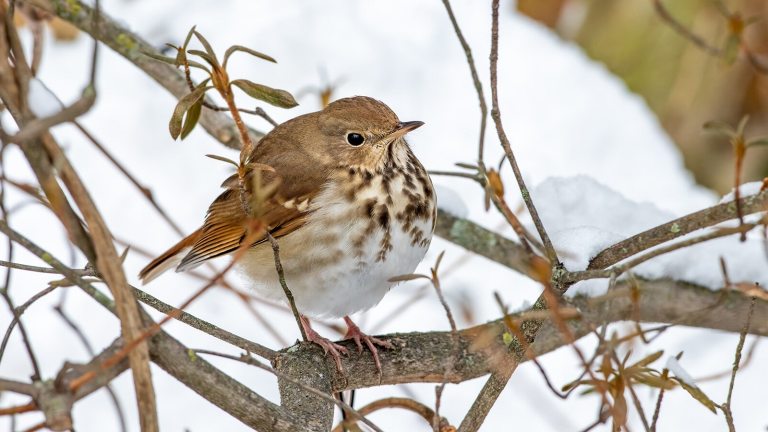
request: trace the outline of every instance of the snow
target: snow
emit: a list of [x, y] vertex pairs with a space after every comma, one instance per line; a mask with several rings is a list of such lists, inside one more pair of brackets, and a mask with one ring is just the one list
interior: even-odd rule
[[675, 356], [670, 356], [667, 360], [665, 367], [667, 369], [677, 378], [682, 382], [692, 387], [698, 388], [695, 379], [684, 369]]
[[[750, 182], [739, 185], [739, 192], [741, 197], [745, 197], [747, 196], [756, 194], [760, 192], [764, 182], [759, 181], [754, 182]], [[735, 200], [735, 188], [720, 199], [719, 203], [723, 203]]]
[[432, 186], [434, 186], [439, 208], [444, 211], [458, 218], [467, 218], [469, 213], [467, 205], [458, 193], [449, 187], [436, 183]]
[[[695, 184], [678, 151], [643, 101], [603, 66], [590, 60], [580, 49], [506, 8], [500, 23], [499, 95], [504, 123], [529, 188], [557, 248], [570, 270], [583, 269], [594, 254], [616, 241], [683, 214], [717, 203], [717, 195]], [[466, 61], [441, 3], [400, 0], [384, 2], [219, 1], [215, 4], [200, 0], [166, 2], [103, 0], [104, 10], [159, 47], [168, 42], [179, 43], [194, 23], [220, 53], [230, 44], [243, 44], [278, 58], [277, 66], [239, 55], [230, 60], [230, 75], [293, 91], [302, 105], [292, 110], [266, 109], [278, 122], [318, 108], [317, 98], [300, 90], [324, 84], [317, 71], [324, 70], [330, 82], [340, 82], [334, 96], [371, 95], [389, 104], [401, 119], [427, 122], [408, 142], [428, 170], [452, 170], [456, 162], [475, 162], [479, 112]], [[154, 193], [155, 200], [188, 232], [197, 227], [229, 168], [203, 156], [209, 152], [237, 158], [199, 128], [182, 143], [168, 137], [167, 123], [176, 101], [131, 64], [104, 47], [100, 53], [97, 103], [80, 121]], [[116, 236], [158, 253], [179, 239], [135, 189], [69, 124], [53, 129]], [[440, 251], [447, 251], [441, 269], [441, 285], [453, 310], [470, 310], [456, 316], [462, 328], [499, 317], [493, 293], [498, 292], [512, 311], [537, 299], [541, 287], [522, 276], [437, 238], [416, 273], [427, 273]], [[595, 399], [574, 396], [563, 404], [546, 390], [537, 371], [527, 364], [520, 367], [481, 430], [504, 430], [512, 417], [526, 430], [548, 431], [579, 430], [594, 420]], [[645, 277], [673, 277], [715, 288], [722, 282], [716, 258], [724, 253], [733, 281], [765, 281], [765, 256], [757, 239], [742, 243], [730, 238], [679, 251], [636, 268]], [[256, 312], [280, 332], [274, 337], [236, 297], [216, 288], [194, 303], [189, 311], [226, 329], [277, 349], [291, 344], [298, 335], [291, 315], [255, 303]], [[354, 320], [377, 333], [447, 330], [446, 315], [430, 289], [418, 302], [409, 302], [421, 283], [409, 281], [392, 290], [376, 308]], [[241, 425], [154, 367], [162, 430], [247, 430]], [[64, 361], [83, 362], [90, 358], [52, 310], [60, 295], [54, 292], [31, 307], [24, 321], [46, 377], [53, 377]], [[83, 35], [72, 45], [47, 41], [39, 77], [64, 101], [77, 99], [88, 76], [91, 41]], [[732, 361], [733, 334], [671, 328], [648, 349], [668, 345], [687, 352], [691, 370], [717, 371]], [[434, 176], [440, 207], [514, 238], [499, 214], [483, 210], [483, 191], [471, 180]], [[72, 258], [59, 222], [40, 206], [26, 206], [10, 217], [10, 224], [74, 266], [85, 265], [81, 258]], [[470, 0], [453, 0], [454, 9], [473, 52], [487, 95], [490, 10]], [[118, 322], [77, 290], [67, 289], [66, 310], [77, 319], [96, 349], [104, 348], [119, 332]], [[764, 370], [747, 367], [733, 403], [741, 409], [735, 420], [738, 430], [763, 428]], [[102, 391], [75, 405], [77, 431], [116, 430], [110, 401]], [[695, 402], [672, 391], [665, 396], [665, 430], [712, 430], [712, 417], [681, 415]], [[475, 380], [445, 388], [440, 412], [457, 425], [484, 382]], [[213, 359], [214, 364], [271, 400], [279, 400], [275, 379], [265, 373], [233, 362]], [[149, 292], [174, 305], [181, 304], [200, 284], [185, 274], [168, 274], [146, 287]], [[357, 406], [385, 396], [412, 395], [429, 406], [434, 403], [434, 385], [412, 385], [359, 390]], [[13, 333], [0, 367], [0, 376], [23, 379], [32, 373], [17, 331]], [[51, 276], [14, 271], [10, 293], [19, 305], [52, 280]], [[237, 353], [233, 348], [173, 321], [165, 329], [188, 346]], [[572, 381], [576, 362], [569, 350], [560, 350], [541, 358], [555, 383]], [[397, 412], [370, 416], [384, 430], [422, 430], [422, 421]], [[139, 428], [129, 373], [115, 380], [132, 432]], [[5, 154], [9, 179], [34, 182], [26, 162], [13, 146]], [[507, 164], [501, 169], [508, 205], [529, 223]], [[44, 116], [60, 109], [43, 87], [33, 83], [34, 112]], [[492, 167], [502, 156], [491, 121], [486, 134], [486, 162]], [[131, 280], [148, 259], [132, 251], [124, 264]], [[568, 292], [600, 294], [607, 281], [580, 283]], [[9, 209], [29, 199], [12, 189], [8, 190]], [[40, 422], [34, 414], [17, 418], [17, 430]], [[768, 347], [757, 347], [753, 364], [768, 362]], [[32, 264], [40, 262], [16, 247], [14, 260]], [[2, 407], [26, 400], [3, 394]], [[250, 125], [268, 131], [266, 122], [249, 117]], [[721, 391], [723, 380], [700, 384]], [[0, 313], [0, 329], [9, 321], [8, 313]], [[0, 418], [0, 429], [8, 429], [8, 418]], [[395, 311], [401, 312], [397, 319], [383, 319]], [[324, 335], [339, 336], [322, 326]], [[631, 429], [641, 429], [638, 418]]]
[[29, 83], [29, 93], [28, 97], [30, 108], [35, 115], [39, 117], [46, 117], [51, 116], [59, 112], [64, 107], [52, 92], [37, 78], [32, 78]]
[[[591, 178], [584, 176], [569, 177], [554, 177], [546, 180], [534, 189], [533, 196], [543, 223], [547, 227], [554, 245], [566, 267], [571, 270], [585, 270], [591, 258], [605, 248], [621, 240], [676, 218], [677, 215], [661, 210], [651, 203], [635, 202]], [[752, 233], [745, 242], [740, 242], [737, 236], [717, 239], [681, 249], [647, 261], [633, 270], [636, 275], [648, 278], [669, 278], [697, 284], [715, 290], [723, 287], [723, 278], [719, 263], [720, 256], [735, 265], [729, 266], [730, 276], [734, 281], [756, 283], [768, 287], [768, 276], [764, 254], [764, 240], [759, 233]], [[603, 294], [607, 288], [607, 281], [587, 281], [574, 285], [566, 294], [570, 296], [584, 294], [592, 296]], [[674, 241], [680, 241], [709, 232], [710, 228], [689, 234]], [[754, 193], [760, 188], [750, 187], [747, 193]]]

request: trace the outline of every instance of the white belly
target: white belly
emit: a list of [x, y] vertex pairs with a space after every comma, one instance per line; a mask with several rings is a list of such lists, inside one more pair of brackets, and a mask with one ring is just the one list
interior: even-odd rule
[[[394, 284], [388, 280], [396, 276], [412, 273], [427, 252], [433, 229], [433, 213], [434, 199], [430, 200], [429, 217], [412, 219], [408, 222], [397, 218], [404, 213], [409, 200], [400, 192], [402, 184], [392, 184], [392, 203], [387, 208], [382, 197], [374, 206], [376, 216], [372, 219], [362, 203], [370, 203], [378, 199], [376, 180], [370, 188], [359, 191], [353, 202], [338, 199], [339, 194], [328, 188], [309, 204], [313, 212], [304, 226], [278, 240], [287, 284], [295, 299], [299, 311], [304, 315], [341, 317], [370, 308], [377, 304]], [[277, 278], [271, 246], [267, 243], [252, 248], [238, 266], [260, 294], [276, 300], [285, 300], [285, 296]], [[380, 218], [382, 211], [388, 211], [387, 223], [382, 225]]]

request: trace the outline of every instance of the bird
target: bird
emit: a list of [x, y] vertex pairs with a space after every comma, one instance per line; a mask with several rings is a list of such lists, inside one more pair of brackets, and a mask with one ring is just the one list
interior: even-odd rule
[[[278, 244], [285, 282], [294, 298], [307, 339], [323, 348], [341, 371], [341, 355], [349, 355], [346, 348], [318, 334], [311, 326], [308, 316], [343, 318], [348, 328], [344, 338], [354, 340], [360, 354], [367, 345], [380, 372], [382, 367], [376, 346], [391, 350], [392, 342], [366, 335], [348, 316], [376, 305], [397, 282], [391, 279], [413, 272], [428, 250], [436, 222], [436, 195], [430, 177], [405, 140], [405, 135], [423, 125], [421, 121], [401, 121], [387, 105], [371, 97], [356, 96], [335, 100], [319, 111], [298, 116], [275, 127], [261, 139], [244, 160], [249, 180], [258, 174], [264, 184], [275, 184], [272, 193], [261, 203], [258, 217]], [[187, 271], [208, 260], [238, 251], [248, 232], [249, 209], [242, 198], [242, 183], [236, 173], [222, 183], [224, 190], [211, 204], [201, 227], [149, 263], [138, 275], [145, 285], [167, 270]], [[270, 299], [285, 301], [286, 297], [276, 272], [273, 251], [265, 232], [254, 240], [236, 263], [236, 267], [258, 294]]]

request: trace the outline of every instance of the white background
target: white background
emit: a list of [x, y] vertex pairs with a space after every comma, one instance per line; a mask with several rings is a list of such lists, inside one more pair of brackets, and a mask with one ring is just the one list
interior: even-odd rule
[[[266, 108], [278, 122], [320, 108], [318, 99], [302, 90], [339, 80], [336, 96], [369, 95], [388, 103], [402, 120], [421, 120], [427, 124], [408, 138], [414, 150], [429, 169], [452, 169], [453, 163], [475, 161], [479, 112], [464, 55], [439, 0], [302, 2], [164, 0], [102, 1], [105, 11], [159, 48], [165, 42], [179, 43], [194, 24], [219, 51], [238, 43], [272, 55], [279, 63], [274, 65], [241, 55], [231, 61], [230, 75], [289, 90], [299, 97], [300, 106], [288, 111]], [[502, 2], [499, 83], [502, 117], [527, 181], [534, 187], [549, 178], [584, 174], [594, 179], [551, 180], [541, 188], [543, 218], [554, 226], [556, 244], [577, 258], [595, 244], [593, 238], [556, 234], [582, 225], [581, 214], [619, 211], [605, 197], [617, 192], [620, 209], [645, 201], [637, 218], [627, 217], [629, 236], [639, 224], [654, 225], [645, 215], [680, 215], [718, 202], [715, 195], [694, 184], [679, 153], [642, 100], [602, 66], [591, 61], [575, 46], [562, 41], [543, 27], [513, 13], [512, 3]], [[203, 155], [209, 153], [236, 157], [199, 128], [184, 142], [172, 142], [166, 127], [176, 100], [131, 64], [107, 49], [102, 49], [98, 72], [98, 101], [81, 122], [145, 184], [151, 187], [158, 201], [187, 232], [196, 228], [230, 168]], [[115, 236], [157, 253], [179, 239], [136, 190], [71, 126], [60, 126], [54, 132], [92, 194]], [[486, 259], [467, 257], [465, 251], [437, 238], [420, 268], [425, 271], [445, 249], [443, 288], [462, 328], [500, 315], [491, 298], [496, 290], [513, 309], [538, 297], [539, 289], [528, 280]], [[535, 368], [526, 363], [517, 370], [482, 430], [580, 431], [597, 417], [598, 398], [574, 394], [564, 402], [551, 395]], [[662, 369], [666, 357], [685, 350], [682, 365], [695, 377], [729, 370], [738, 335], [683, 328], [669, 331], [650, 346], [633, 346], [636, 357], [664, 348], [666, 356], [654, 366]], [[242, 425], [153, 366], [162, 431], [246, 430]], [[64, 361], [84, 362], [90, 359], [77, 339], [52, 310], [62, 293], [57, 292], [36, 303], [23, 317], [46, 378], [54, 377]], [[377, 333], [447, 330], [447, 321], [432, 290], [397, 319], [381, 324], [381, 319], [406, 302], [421, 285], [413, 281], [394, 288], [380, 305], [357, 319], [363, 329]], [[83, 35], [73, 43], [47, 42], [40, 77], [64, 102], [74, 100], [86, 82], [91, 41]], [[273, 338], [236, 297], [217, 288], [192, 305], [189, 311], [226, 329], [279, 350], [287, 344]], [[733, 405], [738, 430], [760, 430], [766, 427], [766, 350], [759, 346], [750, 366], [738, 374]], [[712, 414], [679, 389], [666, 395], [658, 430], [725, 431], [724, 417]], [[61, 226], [45, 209], [31, 204], [11, 215], [10, 224], [66, 262], [72, 261]], [[488, 96], [488, 57], [490, 41], [490, 2], [454, 1], [456, 15], [472, 48]], [[75, 288], [67, 288], [66, 311], [79, 323], [98, 351], [119, 333], [117, 320]], [[75, 425], [78, 431], [117, 431], [116, 416], [103, 390], [75, 405]], [[436, 177], [435, 184], [455, 190], [469, 209], [469, 218], [491, 229], [503, 227], [501, 217], [482, 210], [481, 190], [469, 181]], [[441, 413], [457, 426], [485, 380], [481, 379], [445, 388]], [[210, 360], [260, 394], [277, 401], [276, 382], [269, 374], [231, 361]], [[201, 283], [185, 275], [167, 274], [147, 287], [150, 293], [172, 304], [181, 304]], [[382, 397], [407, 394], [430, 406], [434, 403], [434, 384], [358, 390], [357, 406]], [[16, 330], [0, 364], [0, 376], [22, 380], [32, 371]], [[543, 363], [556, 385], [564, 385], [579, 373], [577, 359], [567, 347], [543, 358]], [[424, 421], [404, 411], [381, 411], [369, 417], [386, 431], [429, 430]], [[188, 346], [238, 354], [236, 350], [174, 321], [165, 328]], [[10, 292], [18, 305], [46, 286], [50, 276], [14, 271]], [[299, 336], [292, 316], [257, 304], [258, 311], [291, 343]], [[130, 430], [139, 430], [130, 376], [126, 373], [114, 382], [126, 412]], [[740, 269], [765, 280], [765, 257], [748, 253], [730, 266], [738, 278]], [[6, 162], [9, 178], [32, 181], [30, 170], [16, 148], [8, 150]], [[694, 281], [718, 275], [716, 251], [697, 256], [700, 269], [684, 277]], [[715, 402], [724, 402], [728, 379], [699, 384]], [[502, 155], [490, 120], [487, 138], [487, 162], [494, 165]], [[124, 265], [131, 281], [148, 259], [132, 252]], [[521, 205], [510, 173], [504, 168], [508, 200], [514, 209]], [[639, 396], [650, 416], [657, 393], [638, 387]], [[34, 413], [16, 418], [18, 431], [41, 420]], [[25, 402], [22, 397], [0, 395], [2, 407]], [[17, 247], [15, 261], [41, 264]], [[558, 192], [555, 185], [584, 184], [583, 188]], [[9, 207], [29, 199], [10, 192]], [[660, 274], [679, 277], [680, 266], [670, 266]], [[0, 313], [0, 329], [11, 320], [5, 306]], [[264, 131], [270, 125], [253, 117], [249, 124]], [[631, 417], [630, 430], [642, 429], [639, 419]], [[567, 200], [574, 192], [584, 195], [577, 203]], [[572, 222], [555, 215], [558, 207]], [[0, 428], [8, 430], [8, 418], [2, 418]], [[629, 326], [616, 325], [614, 330], [628, 332]], [[586, 339], [581, 345], [588, 350], [594, 342]], [[242, 96], [241, 105], [247, 108], [252, 102]], [[601, 232], [615, 227], [607, 221]], [[731, 251], [739, 245], [722, 243]], [[326, 327], [319, 331], [335, 337]], [[70, 264], [83, 266], [79, 258]]]

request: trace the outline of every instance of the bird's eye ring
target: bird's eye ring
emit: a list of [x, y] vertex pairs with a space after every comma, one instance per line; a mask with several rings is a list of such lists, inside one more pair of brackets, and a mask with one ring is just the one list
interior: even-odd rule
[[361, 134], [352, 132], [354, 133], [349, 133], [346, 138], [348, 143], [353, 146], [359, 146], [363, 144], [365, 140], [365, 139]]

